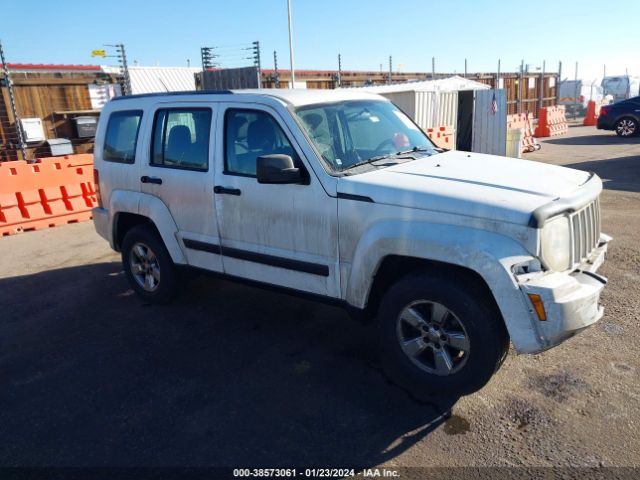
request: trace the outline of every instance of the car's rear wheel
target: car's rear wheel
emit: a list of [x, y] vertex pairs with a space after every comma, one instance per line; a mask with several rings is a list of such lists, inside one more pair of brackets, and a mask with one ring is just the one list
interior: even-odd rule
[[176, 288], [176, 269], [163, 243], [151, 226], [147, 225], [139, 225], [128, 231], [123, 240], [122, 247], [122, 262], [125, 273], [134, 291], [146, 301], [154, 303], [167, 303], [173, 298]]
[[621, 119], [616, 123], [615, 128], [616, 134], [621, 137], [630, 137], [639, 134], [638, 122], [632, 118], [626, 117]]
[[501, 317], [494, 304], [484, 296], [491, 293], [471, 287], [472, 283], [452, 275], [435, 277], [424, 274], [410, 274], [393, 285], [381, 301], [378, 321], [380, 340], [384, 356], [383, 365], [390, 378], [419, 397], [427, 397], [437, 394], [469, 394], [484, 386], [501, 365], [508, 349], [508, 336]]

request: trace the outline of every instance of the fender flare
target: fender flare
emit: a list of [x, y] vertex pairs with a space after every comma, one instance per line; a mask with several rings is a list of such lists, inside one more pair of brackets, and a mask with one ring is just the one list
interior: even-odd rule
[[489, 288], [499, 308], [512, 341], [518, 351], [533, 351], [540, 347], [540, 336], [532, 319], [531, 309], [511, 272], [511, 266], [534, 258], [524, 247], [512, 238], [497, 233], [461, 226], [444, 225], [425, 222], [386, 221], [374, 224], [361, 238], [354, 252], [352, 265], [344, 293], [345, 302], [359, 308], [364, 308], [367, 303], [376, 273], [386, 256], [394, 255], [430, 260], [467, 268], [479, 274]]
[[167, 206], [157, 197], [144, 193], [121, 190], [116, 190], [111, 193], [109, 204], [110, 220], [110, 235], [112, 247], [115, 245], [115, 222], [119, 213], [132, 213], [146, 217], [151, 220], [159, 232], [167, 250], [175, 264], [186, 264], [186, 257], [177, 239], [177, 235], [178, 228]]

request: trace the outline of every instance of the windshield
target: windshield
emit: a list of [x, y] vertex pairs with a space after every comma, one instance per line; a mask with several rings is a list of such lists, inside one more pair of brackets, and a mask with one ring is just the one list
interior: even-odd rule
[[354, 166], [404, 153], [410, 153], [425, 150], [431, 153], [437, 152], [430, 140], [413, 122], [392, 103], [384, 101], [368, 100], [364, 101], [349, 101], [301, 107], [296, 112], [309, 136], [325, 160], [334, 171], [342, 171]]

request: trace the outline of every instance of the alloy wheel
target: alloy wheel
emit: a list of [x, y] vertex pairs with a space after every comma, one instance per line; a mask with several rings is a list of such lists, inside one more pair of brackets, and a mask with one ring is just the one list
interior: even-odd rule
[[152, 292], [156, 290], [160, 283], [160, 268], [158, 260], [155, 254], [148, 245], [141, 242], [136, 242], [130, 250], [129, 261], [132, 275], [137, 284], [147, 292]]
[[617, 133], [621, 136], [625, 137], [634, 135], [637, 130], [637, 125], [635, 121], [630, 119], [621, 119], [616, 126]]
[[413, 364], [427, 373], [443, 376], [452, 375], [464, 367], [469, 356], [470, 348], [469, 338], [463, 324], [454, 313], [445, 306], [439, 303], [427, 300], [417, 300], [406, 306], [398, 316], [396, 330], [401, 349]]

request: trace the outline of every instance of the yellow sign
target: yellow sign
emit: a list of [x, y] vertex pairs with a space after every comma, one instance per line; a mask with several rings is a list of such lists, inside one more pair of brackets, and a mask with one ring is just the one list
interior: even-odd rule
[[107, 54], [106, 50], [102, 49], [103, 50], [92, 50], [91, 55], [93, 57], [106, 57], [107, 55]]

